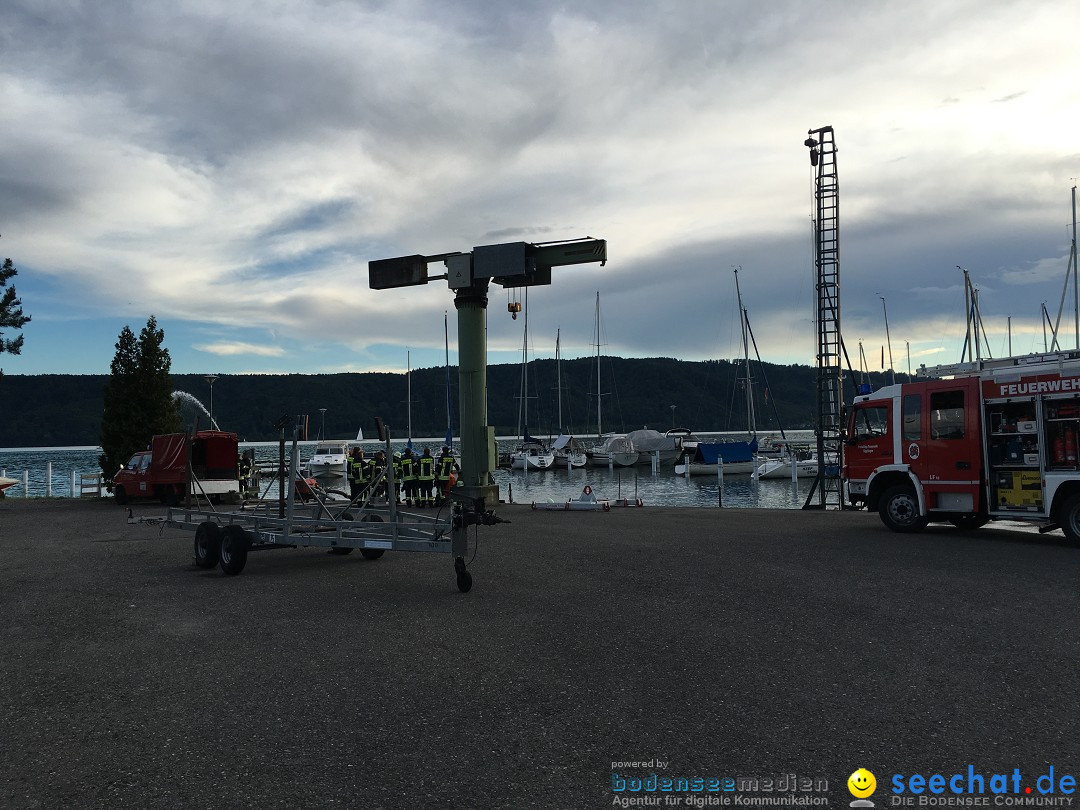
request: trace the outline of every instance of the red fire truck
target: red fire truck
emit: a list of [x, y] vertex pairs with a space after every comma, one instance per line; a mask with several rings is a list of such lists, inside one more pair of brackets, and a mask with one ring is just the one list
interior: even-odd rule
[[1080, 352], [1060, 352], [921, 369], [918, 380], [857, 396], [849, 414], [843, 473], [850, 501], [878, 511], [884, 524], [898, 532], [920, 531], [931, 521], [951, 523], [961, 528], [977, 528], [994, 519], [1030, 520], [1039, 522], [1043, 531], [1061, 527], [1069, 541], [1080, 542], [1080, 466], [1077, 453], [1080, 430]]

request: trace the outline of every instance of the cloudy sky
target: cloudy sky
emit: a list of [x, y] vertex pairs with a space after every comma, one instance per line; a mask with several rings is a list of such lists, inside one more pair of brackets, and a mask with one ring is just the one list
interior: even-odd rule
[[[552, 356], [558, 328], [565, 357], [593, 353], [595, 296], [600, 292], [604, 352], [623, 356], [728, 357], [739, 352], [732, 266], [741, 266], [740, 283], [763, 360], [812, 364], [814, 355], [811, 223], [812, 176], [804, 141], [810, 128], [835, 127], [840, 181], [843, 333], [856, 364], [860, 339], [875, 370], [885, 341], [882, 297], [886, 299], [895, 363], [956, 362], [965, 331], [961, 264], [972, 272], [994, 356], [1006, 353], [1006, 320], [1011, 315], [1014, 354], [1042, 349], [1041, 302], [1056, 316], [1070, 253], [1071, 189], [1080, 173], [1080, 5], [1059, 0], [861, 0], [621, 0], [499, 3], [487, 0], [156, 2], [7, 1], [0, 22], [0, 253], [19, 268], [15, 284], [31, 321], [22, 356], [0, 355], [5, 373], [107, 373], [121, 327], [141, 328], [152, 313], [165, 330], [175, 373], [398, 371], [443, 363], [443, 311], [450, 310], [451, 361], [456, 343], [453, 297], [443, 282], [392, 291], [367, 290], [367, 261], [406, 254], [439, 254], [493, 243], [595, 237], [608, 239], [609, 264], [556, 268], [552, 285], [529, 291], [530, 356]], [[521, 355], [523, 321], [509, 318], [505, 290], [493, 287], [489, 312], [490, 362], [515, 362]]]

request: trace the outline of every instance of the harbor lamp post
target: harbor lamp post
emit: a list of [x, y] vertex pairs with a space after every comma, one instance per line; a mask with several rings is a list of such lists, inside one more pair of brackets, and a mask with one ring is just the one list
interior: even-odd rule
[[675, 413], [676, 405], [672, 404], [670, 406], [672, 418], [671, 427], [673, 431], [675, 427]]
[[326, 440], [325, 429], [325, 418], [326, 408], [320, 408], [321, 420], [320, 434], [319, 435], [321, 440]]
[[215, 429], [215, 425], [213, 415], [213, 384], [218, 379], [217, 375], [210, 374], [205, 377], [210, 386], [209, 412], [210, 424], [211, 429]]

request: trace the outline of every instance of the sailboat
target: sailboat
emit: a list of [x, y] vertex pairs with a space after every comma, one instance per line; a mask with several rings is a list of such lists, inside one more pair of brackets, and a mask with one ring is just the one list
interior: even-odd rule
[[551, 446], [554, 456], [554, 463], [556, 468], [580, 468], [586, 466], [587, 460], [584, 446], [580, 440], [566, 433], [563, 426], [561, 383], [561, 357], [560, 348], [561, 330], [557, 330], [556, 352], [558, 412], [559, 435]]
[[547, 470], [555, 464], [555, 456], [542, 441], [531, 436], [528, 427], [528, 361], [527, 357], [528, 345], [528, 323], [527, 286], [523, 333], [522, 386], [521, 403], [519, 414], [524, 413], [524, 429], [521, 443], [511, 455], [511, 468], [517, 470]]
[[610, 434], [605, 436], [602, 431], [601, 385], [600, 362], [601, 332], [599, 291], [596, 295], [596, 374], [597, 394], [597, 444], [586, 452], [588, 464], [595, 467], [624, 466], [631, 466], [637, 463], [639, 456], [632, 443], [624, 435]]
[[758, 449], [755, 414], [749, 356], [749, 326], [748, 313], [743, 306], [736, 267], [735, 280], [744, 355], [744, 369], [743, 384], [745, 389], [749, 439], [745, 441], [733, 441], [717, 443], [698, 443], [692, 456], [688, 454], [684, 456], [682, 462], [675, 466], [675, 475], [717, 475], [722, 462], [724, 474], [747, 475], [754, 474], [760, 463], [755, 457]]

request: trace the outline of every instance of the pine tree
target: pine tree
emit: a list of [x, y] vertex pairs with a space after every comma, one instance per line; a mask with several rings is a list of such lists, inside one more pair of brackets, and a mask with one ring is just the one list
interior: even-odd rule
[[128, 325], [123, 328], [115, 345], [116, 353], [111, 365], [111, 375], [105, 386], [103, 418], [100, 443], [103, 451], [98, 461], [107, 480], [137, 451], [146, 448], [153, 435], [176, 432], [182, 430], [182, 422], [174, 399], [170, 373], [171, 359], [167, 349], [163, 348], [164, 331], [158, 328], [155, 316], [151, 316], [137, 340]]
[[[0, 268], [0, 319], [0, 328], [7, 328], [20, 329], [31, 320], [30, 316], [24, 315], [20, 300], [13, 285], [8, 288], [8, 281], [18, 274], [14, 266], [12, 260], [8, 257]], [[5, 352], [16, 355], [20, 354], [25, 337], [21, 335], [13, 339], [5, 339], [0, 331], [0, 353]]]

